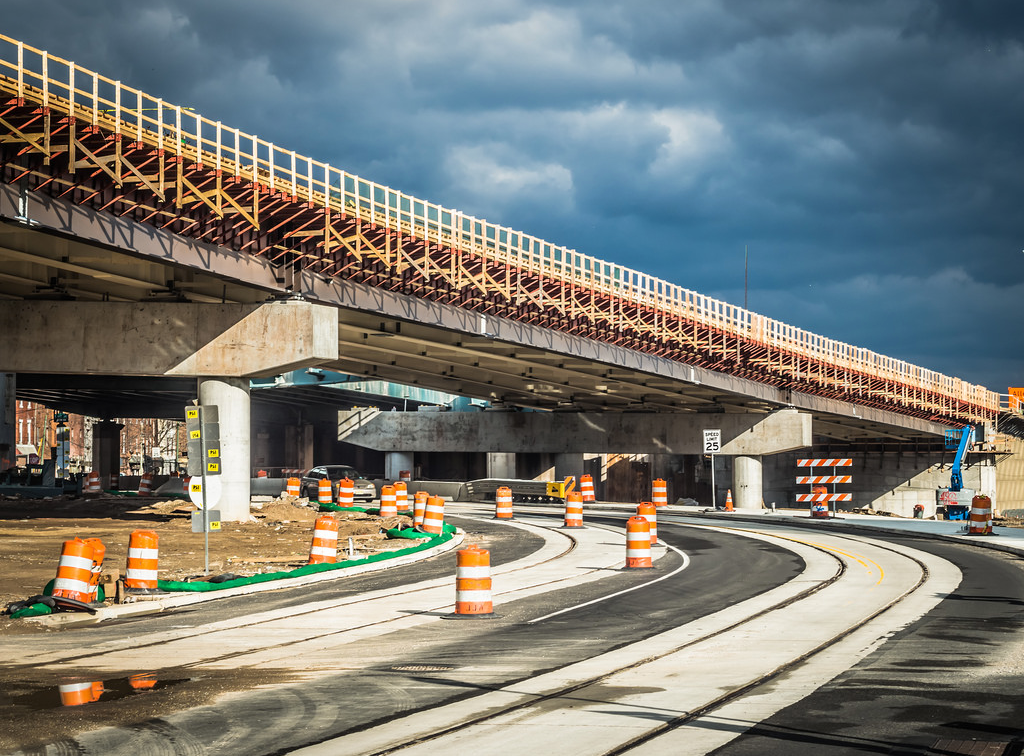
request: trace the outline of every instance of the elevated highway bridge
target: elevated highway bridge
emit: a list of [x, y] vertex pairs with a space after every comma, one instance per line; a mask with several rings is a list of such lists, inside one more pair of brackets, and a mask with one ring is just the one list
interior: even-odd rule
[[590, 413], [644, 413], [649, 416], [741, 415], [757, 418], [792, 409], [812, 421], [799, 429], [804, 446], [811, 437], [933, 442], [949, 427], [991, 424], [1000, 413], [1000, 396], [988, 389], [796, 328], [648, 275], [407, 195], [222, 124], [0, 34], [0, 333], [5, 334], [0, 371], [13, 374], [90, 375], [239, 380], [310, 366], [474, 397], [512, 408]]

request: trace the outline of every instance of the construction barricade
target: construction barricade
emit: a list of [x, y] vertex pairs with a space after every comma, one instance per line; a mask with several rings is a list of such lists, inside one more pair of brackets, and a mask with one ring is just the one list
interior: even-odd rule
[[429, 496], [426, 502], [421, 528], [424, 532], [438, 534], [443, 533], [444, 503], [444, 499], [439, 496]]
[[414, 495], [413, 516], [414, 524], [414, 528], [421, 529], [423, 524], [425, 510], [429, 495], [426, 491], [417, 491]]
[[126, 568], [125, 587], [129, 590], [157, 590], [158, 570], [158, 535], [155, 531], [143, 530], [134, 530], [130, 536]]
[[348, 508], [353, 507], [354, 499], [354, 482], [350, 479], [346, 477], [338, 481], [338, 496], [337, 503], [339, 507]]
[[595, 502], [596, 500], [593, 479], [592, 475], [585, 474], [580, 477], [580, 491], [583, 497], [583, 502]]
[[637, 516], [643, 517], [648, 521], [649, 525], [650, 541], [652, 545], [658, 543], [657, 532], [657, 510], [655, 505], [651, 502], [641, 502], [637, 508]]
[[564, 528], [583, 528], [583, 516], [582, 495], [577, 491], [571, 491], [566, 496], [565, 502], [564, 523]]
[[90, 603], [92, 592], [91, 584], [94, 562], [94, 545], [78, 538], [64, 542], [53, 587], [52, 595], [56, 598], [65, 598], [85, 603]]
[[396, 508], [398, 514], [403, 515], [410, 515], [410, 507], [408, 493], [408, 485], [404, 480], [398, 480], [393, 485], [395, 490]]
[[626, 569], [640, 569], [653, 567], [653, 562], [651, 554], [650, 524], [644, 516], [635, 515], [627, 520], [626, 535]]
[[504, 486], [496, 488], [495, 497], [495, 519], [513, 519], [514, 515], [513, 506], [513, 494], [511, 488]]
[[320, 480], [318, 484], [318, 496], [317, 500], [319, 504], [333, 504], [332, 488], [331, 481], [325, 478]]
[[301, 482], [299, 478], [291, 477], [286, 480], [286, 487], [285, 491], [288, 496], [298, 498], [301, 496]]
[[992, 509], [991, 500], [988, 496], [982, 495], [977, 495], [972, 498], [968, 534], [983, 535], [992, 533]]
[[464, 617], [485, 617], [493, 615], [492, 585], [489, 552], [474, 545], [469, 546], [457, 552], [456, 590], [455, 616]]
[[385, 485], [381, 488], [379, 512], [379, 517], [384, 518], [394, 517], [397, 515], [396, 494], [393, 485]]
[[313, 536], [309, 556], [309, 564], [316, 564], [327, 563], [332, 564], [337, 562], [337, 545], [339, 524], [331, 515], [321, 515], [315, 520]]
[[148, 473], [143, 473], [140, 479], [139, 486], [137, 493], [140, 496], [148, 496], [152, 494], [154, 477], [153, 473], [146, 472]]
[[653, 481], [652, 486], [652, 502], [657, 506], [667, 506], [668, 502], [667, 484], [665, 480], [659, 478]]

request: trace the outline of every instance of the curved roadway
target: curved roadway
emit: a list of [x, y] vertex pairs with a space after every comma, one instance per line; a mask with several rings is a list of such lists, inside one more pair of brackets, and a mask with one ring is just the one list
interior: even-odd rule
[[[464, 506], [458, 524], [491, 552], [496, 617], [452, 621], [454, 554], [379, 573], [195, 606], [148, 618], [0, 642], [6, 655], [4, 719], [12, 724], [0, 738], [1, 752], [112, 753], [127, 747], [136, 756], [178, 753], [301, 754], [442, 753], [447, 749], [472, 748], [475, 755], [549, 749], [557, 741], [559, 754], [664, 753], [774, 754], [886, 753], [896, 744], [922, 749], [959, 739], [1023, 740], [1024, 715], [1012, 685], [1021, 665], [1020, 609], [1024, 606], [1024, 574], [1016, 557], [933, 541], [720, 523], [662, 514], [654, 570], [623, 570], [622, 517], [590, 518], [584, 530], [564, 530], [552, 518], [522, 512], [512, 528]], [[73, 709], [54, 707], [52, 684], [75, 677], [127, 690], [123, 697]], [[158, 669], [159, 688], [139, 696], [120, 683], [129, 673]]]

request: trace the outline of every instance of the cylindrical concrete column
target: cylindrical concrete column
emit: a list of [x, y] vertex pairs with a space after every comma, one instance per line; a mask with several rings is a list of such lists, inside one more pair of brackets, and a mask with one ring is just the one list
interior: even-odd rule
[[487, 468], [486, 477], [496, 479], [516, 479], [516, 454], [509, 452], [487, 452]]
[[384, 476], [386, 480], [393, 481], [399, 480], [402, 471], [413, 471], [414, 452], [398, 451], [385, 453], [385, 467]]
[[104, 420], [92, 426], [93, 441], [92, 446], [92, 470], [100, 474], [102, 486], [110, 486], [110, 475], [120, 472], [120, 434], [125, 425], [108, 420]]
[[221, 511], [221, 521], [238, 522], [248, 521], [250, 514], [250, 481], [251, 473], [249, 380], [233, 378], [200, 378], [199, 399], [202, 406], [217, 405], [219, 418], [222, 493], [220, 501], [213, 507]]
[[0, 373], [0, 471], [13, 467], [16, 462], [16, 375], [12, 373]]
[[739, 510], [747, 509], [761, 510], [763, 493], [762, 484], [762, 462], [760, 456], [734, 456], [733, 461], [733, 485], [734, 507]]

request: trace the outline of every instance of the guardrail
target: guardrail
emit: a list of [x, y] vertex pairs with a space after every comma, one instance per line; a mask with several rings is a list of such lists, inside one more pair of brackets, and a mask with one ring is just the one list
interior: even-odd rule
[[1000, 410], [1000, 395], [982, 387], [782, 323], [671, 283], [412, 196], [362, 178], [209, 119], [188, 108], [169, 103], [9, 37], [0, 34], [0, 73], [8, 80], [5, 88], [19, 98], [29, 97], [44, 107], [59, 107], [82, 121], [138, 142], [156, 143], [169, 153], [211, 166], [227, 175], [264, 184], [294, 198], [354, 214], [371, 223], [391, 228], [426, 241], [510, 265], [544, 279], [583, 287], [716, 329], [767, 347], [980, 407], [993, 415]]

